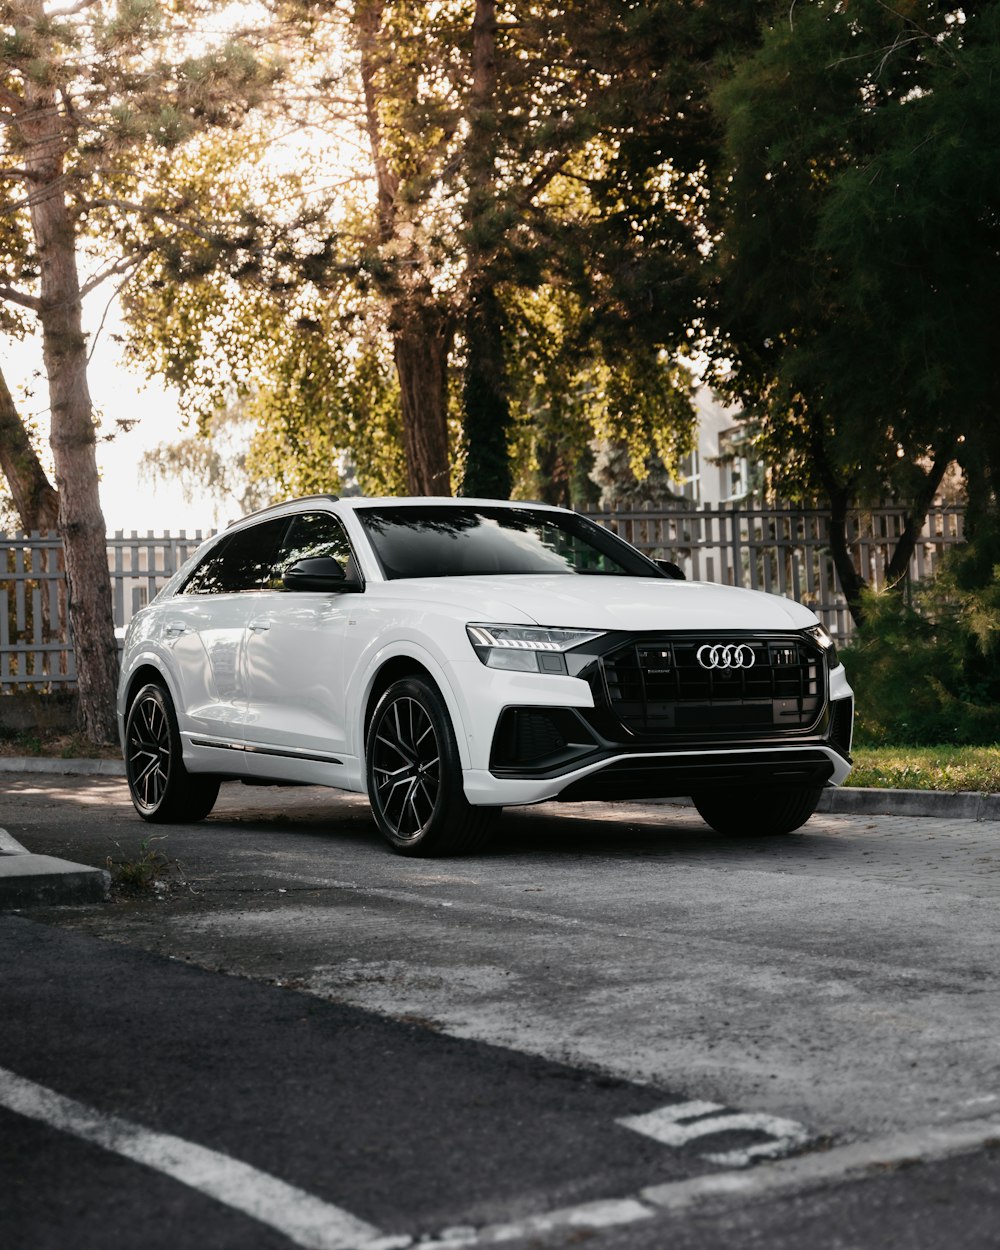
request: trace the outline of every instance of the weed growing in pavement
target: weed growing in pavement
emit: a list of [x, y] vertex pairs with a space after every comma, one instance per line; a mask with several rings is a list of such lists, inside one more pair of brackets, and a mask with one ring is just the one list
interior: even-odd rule
[[[123, 854], [117, 859], [108, 855], [107, 865], [112, 877], [112, 888], [121, 895], [133, 897], [147, 893], [165, 893], [172, 884], [183, 884], [183, 876], [178, 861], [168, 859], [166, 854], [152, 843], [163, 841], [166, 835], [148, 837], [140, 842], [135, 858], [128, 858]], [[121, 844], [115, 843], [118, 850], [122, 852]]]

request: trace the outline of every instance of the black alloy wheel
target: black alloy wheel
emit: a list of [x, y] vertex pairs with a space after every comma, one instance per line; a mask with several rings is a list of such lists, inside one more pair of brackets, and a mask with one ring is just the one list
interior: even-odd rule
[[447, 710], [436, 688], [429, 681], [416, 676], [393, 683], [383, 694], [372, 717], [367, 737], [367, 779], [369, 796], [376, 822], [391, 847], [400, 854], [429, 856], [477, 850], [486, 842], [500, 809], [472, 807], [465, 798], [459, 756]]
[[125, 742], [126, 775], [133, 805], [142, 818], [153, 823], [188, 822], [200, 820], [209, 813], [217, 798], [220, 783], [217, 777], [190, 774], [183, 764], [180, 737], [170, 696], [160, 685], [152, 683], [143, 687], [134, 698], [126, 719]]

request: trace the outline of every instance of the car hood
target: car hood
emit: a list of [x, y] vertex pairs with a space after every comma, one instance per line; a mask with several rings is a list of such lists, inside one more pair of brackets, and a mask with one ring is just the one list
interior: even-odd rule
[[394, 580], [390, 585], [393, 591], [465, 611], [470, 621], [633, 631], [704, 629], [713, 630], [781, 630], [806, 628], [817, 622], [813, 612], [788, 598], [711, 583], [653, 578], [568, 575], [508, 575]]

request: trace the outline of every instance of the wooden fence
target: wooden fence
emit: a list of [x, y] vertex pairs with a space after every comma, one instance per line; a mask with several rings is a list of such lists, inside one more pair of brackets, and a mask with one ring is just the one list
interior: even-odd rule
[[[828, 543], [829, 514], [820, 510], [785, 507], [755, 507], [744, 504], [738, 508], [727, 506], [586, 513], [594, 520], [613, 530], [649, 556], [674, 560], [683, 567], [688, 578], [745, 587], [785, 596], [808, 604], [837, 639], [847, 641], [854, 626], [839, 587]], [[885, 506], [852, 514], [849, 524], [849, 540], [855, 566], [871, 587], [884, 588], [886, 568], [906, 522], [903, 508]], [[929, 512], [909, 567], [908, 581], [911, 586], [932, 576], [944, 550], [962, 540], [964, 509], [959, 506], [939, 506]]]
[[[57, 536], [33, 534], [0, 535], [0, 694], [23, 688], [41, 692], [74, 684], [76, 673], [66, 620], [66, 596], [61, 541]], [[201, 531], [157, 536], [150, 532], [143, 536], [118, 532], [107, 540], [115, 625], [122, 627], [145, 605], [204, 539]]]
[[[838, 586], [827, 544], [827, 513], [783, 507], [693, 507], [687, 504], [675, 509], [585, 513], [653, 557], [676, 560], [690, 578], [753, 588], [790, 597], [808, 604], [839, 640], [850, 638], [851, 620]], [[75, 682], [72, 651], [65, 622], [65, 584], [60, 541], [56, 537], [0, 534], [0, 694], [20, 689], [47, 691]], [[123, 627], [204, 540], [201, 532], [173, 534], [116, 534], [107, 541], [116, 626]], [[883, 507], [851, 516], [850, 540], [856, 566], [872, 587], [884, 586], [884, 573], [905, 521], [901, 508]], [[962, 540], [962, 508], [948, 505], [930, 511], [911, 563], [909, 577], [915, 583], [931, 576], [944, 550]]]

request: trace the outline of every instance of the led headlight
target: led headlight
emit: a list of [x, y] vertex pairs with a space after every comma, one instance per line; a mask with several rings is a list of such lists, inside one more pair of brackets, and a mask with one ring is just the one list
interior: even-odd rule
[[510, 671], [567, 674], [567, 668], [563, 652], [599, 637], [602, 631], [486, 624], [470, 624], [465, 627], [471, 642], [481, 661], [488, 667]]
[[805, 630], [804, 634], [818, 644], [827, 654], [829, 666], [833, 670], [839, 663], [835, 641], [827, 629], [821, 623]]

